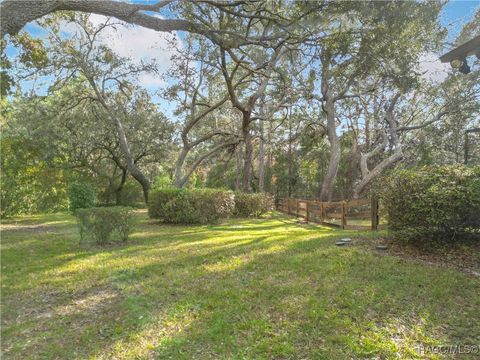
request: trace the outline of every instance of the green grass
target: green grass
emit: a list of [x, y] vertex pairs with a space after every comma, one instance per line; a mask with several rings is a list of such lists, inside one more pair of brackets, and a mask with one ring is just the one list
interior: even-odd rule
[[480, 280], [455, 270], [414, 263], [364, 250], [360, 246], [336, 247], [333, 242], [343, 235], [357, 233], [317, 226], [296, 224], [294, 220], [280, 215], [258, 220], [233, 219], [214, 226], [165, 226], [149, 221], [144, 213], [138, 215], [141, 221], [127, 246], [100, 248], [79, 246], [77, 229], [73, 218], [65, 214], [42, 215], [17, 218], [2, 224], [2, 358], [77, 359], [93, 358], [110, 359], [156, 358], [161, 359], [259, 359], [436, 358], [441, 355], [417, 353], [418, 344], [480, 344]]

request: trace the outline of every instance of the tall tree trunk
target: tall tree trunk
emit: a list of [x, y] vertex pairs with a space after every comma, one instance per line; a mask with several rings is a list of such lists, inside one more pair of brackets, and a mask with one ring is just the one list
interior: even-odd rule
[[87, 78], [93, 89], [97, 97], [97, 99], [107, 113], [117, 131], [120, 148], [127, 161], [127, 169], [134, 179], [138, 181], [142, 187], [145, 203], [148, 204], [148, 195], [150, 188], [150, 182], [136, 164], [133, 156], [130, 150], [126, 134], [122, 123], [119, 118], [115, 115], [114, 110], [108, 103], [103, 92], [101, 92], [94, 79], [89, 76], [90, 71], [83, 68], [82, 71]]
[[243, 172], [242, 187], [242, 191], [246, 192], [250, 192], [251, 188], [250, 189], [251, 176], [252, 172], [251, 172], [253, 157], [253, 146], [251, 133], [250, 128], [250, 124], [251, 112], [246, 110], [243, 114], [242, 129], [242, 133], [245, 145], [245, 155]]
[[174, 183], [175, 187], [181, 188], [185, 185], [186, 179], [183, 177], [182, 170], [186, 157], [189, 151], [189, 149], [184, 146], [181, 150], [176, 162], [174, 177]]
[[127, 160], [127, 168], [131, 175], [139, 182], [142, 187], [145, 203], [148, 203], [148, 195], [150, 188], [150, 182], [134, 162], [134, 159], [131, 153], [125, 131], [121, 122], [117, 117], [112, 115], [112, 118], [116, 127], [119, 138], [120, 149], [121, 149]]
[[327, 98], [324, 108], [327, 118], [328, 137], [330, 145], [330, 151], [329, 162], [327, 172], [323, 182], [320, 197], [321, 201], [330, 201], [332, 198], [334, 187], [340, 162], [341, 153], [340, 142], [336, 133], [335, 105], [333, 101]]
[[290, 120], [289, 122], [289, 126], [288, 145], [288, 165], [287, 172], [288, 170], [287, 177], [287, 187], [288, 197], [290, 198], [292, 195], [292, 143], [292, 128]]
[[243, 155], [243, 150], [241, 146], [241, 144], [239, 144], [235, 150], [236, 165], [236, 169], [235, 190], [240, 192], [241, 188], [242, 176], [243, 162], [243, 158], [242, 153]]
[[119, 184], [116, 188], [115, 191], [116, 201], [116, 205], [121, 205], [122, 201], [121, 195], [122, 197], [122, 191], [126, 182], [127, 174], [127, 170], [125, 169], [121, 169], [122, 171], [122, 175], [121, 180]]
[[268, 129], [267, 148], [267, 162], [266, 166], [267, 170], [270, 170], [273, 162], [272, 142], [273, 134], [273, 121], [269, 121], [268, 125]]
[[260, 134], [259, 155], [258, 153], [259, 161], [259, 170], [258, 174], [259, 180], [259, 192], [265, 192], [265, 152], [264, 131], [264, 126], [263, 121], [264, 120], [260, 121]]

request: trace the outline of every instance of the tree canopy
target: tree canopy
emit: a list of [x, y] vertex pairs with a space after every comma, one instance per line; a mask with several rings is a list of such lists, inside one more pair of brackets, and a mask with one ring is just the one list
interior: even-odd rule
[[[88, 181], [97, 188], [103, 203], [147, 200], [151, 187], [220, 187], [238, 190], [328, 200], [364, 197], [380, 175], [395, 167], [416, 164], [463, 163], [467, 149], [470, 163], [479, 162], [479, 137], [471, 133], [466, 150], [465, 132], [479, 126], [479, 60], [471, 61], [472, 72], [466, 75], [450, 69], [434, 75], [425, 64], [425, 58], [437, 58], [448, 34], [439, 19], [444, 3], [439, 1], [418, 2], [242, 1], [167, 1], [140, 3], [109, 1], [6, 1], [1, 2], [2, 74], [2, 215], [65, 207], [68, 184]], [[159, 74], [159, 59], [137, 61], [116, 53], [104, 35], [128, 24], [165, 32], [181, 32], [176, 42], [171, 42], [171, 67], [165, 74]], [[461, 29], [455, 42], [460, 43], [478, 34], [478, 13]], [[162, 77], [163, 87], [153, 91], [144, 80], [150, 77]], [[42, 29], [41, 36], [23, 28], [32, 20]], [[103, 15], [102, 22], [92, 21], [91, 13]]]

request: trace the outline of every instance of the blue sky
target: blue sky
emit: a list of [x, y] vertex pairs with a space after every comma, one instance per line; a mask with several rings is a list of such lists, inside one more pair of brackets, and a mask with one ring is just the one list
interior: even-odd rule
[[[442, 12], [440, 20], [443, 26], [447, 27], [449, 33], [448, 35], [447, 42], [453, 42], [460, 31], [463, 25], [472, 19], [474, 14], [476, 10], [480, 8], [480, 0], [454, 0], [446, 4]], [[451, 48], [447, 46], [447, 49]]]

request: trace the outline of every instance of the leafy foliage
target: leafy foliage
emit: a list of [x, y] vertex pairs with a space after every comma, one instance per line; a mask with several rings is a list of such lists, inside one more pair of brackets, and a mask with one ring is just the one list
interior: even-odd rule
[[[31, 141], [32, 138], [24, 128], [15, 124], [2, 124], [0, 128], [2, 133], [0, 166], [1, 170], [0, 185], [0, 201], [1, 207], [0, 214], [2, 218], [22, 213], [52, 212], [66, 210], [68, 205], [66, 178], [66, 173], [57, 167], [52, 167], [52, 163], [58, 164], [59, 159], [55, 157], [50, 157], [46, 147]], [[3, 107], [2, 119], [10, 120], [10, 107]]]
[[388, 214], [389, 226], [397, 238], [414, 241], [421, 241], [426, 238], [453, 240], [468, 234], [480, 234], [480, 166], [469, 168], [462, 166], [444, 166], [440, 167], [427, 167], [397, 170], [392, 172], [381, 180], [381, 198]]
[[134, 221], [132, 208], [119, 206], [113, 207], [102, 207], [77, 209], [76, 213], [77, 221], [80, 233], [80, 242], [92, 240], [98, 245], [103, 245], [108, 244], [113, 239], [117, 242], [127, 242], [128, 236], [134, 228]]
[[142, 194], [142, 190], [138, 183], [133, 180], [134, 179], [129, 179], [125, 184], [121, 192], [120, 203], [124, 206], [136, 207], [140, 206], [140, 207], [144, 205], [143, 200]]
[[151, 192], [148, 207], [150, 217], [161, 220], [166, 223], [187, 224], [202, 223], [200, 224], [210, 223], [222, 218], [228, 217], [232, 214], [234, 207], [234, 196], [233, 192], [225, 190], [207, 189], [184, 189], [166, 188], [157, 190]]
[[69, 196], [70, 211], [75, 212], [79, 209], [84, 208], [92, 208], [95, 204], [96, 197], [96, 193], [95, 189], [91, 184], [85, 183], [80, 183], [78, 182], [71, 185], [68, 190]]
[[273, 209], [274, 205], [273, 197], [271, 195], [263, 193], [249, 193], [235, 192], [235, 202], [234, 215], [241, 217], [258, 217], [263, 214]]

